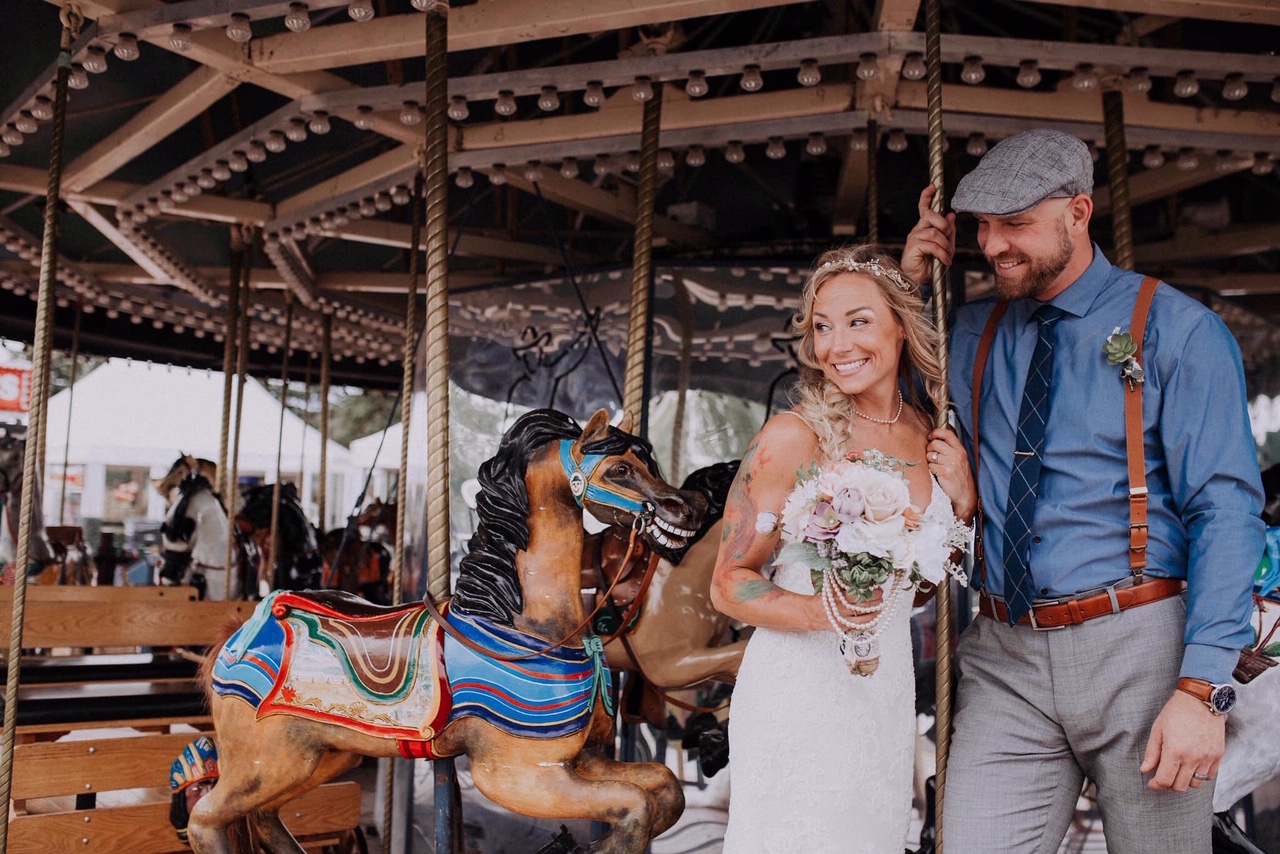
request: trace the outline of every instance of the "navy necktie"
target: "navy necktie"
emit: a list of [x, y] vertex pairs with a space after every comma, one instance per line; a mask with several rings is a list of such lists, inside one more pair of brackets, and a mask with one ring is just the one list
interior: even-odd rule
[[1015, 453], [1010, 480], [1003, 534], [1004, 592], [1010, 626], [1030, 610], [1036, 590], [1029, 565], [1029, 547], [1036, 500], [1038, 495], [1053, 365], [1053, 325], [1063, 317], [1064, 311], [1046, 303], [1039, 307], [1031, 317], [1039, 323], [1038, 337], [1024, 389], [1016, 435]]

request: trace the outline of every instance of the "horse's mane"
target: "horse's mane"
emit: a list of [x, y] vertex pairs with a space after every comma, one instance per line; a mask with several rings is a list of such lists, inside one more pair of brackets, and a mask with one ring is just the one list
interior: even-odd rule
[[[729, 490], [740, 466], [740, 461], [734, 460], [726, 462], [717, 463], [695, 471], [688, 475], [680, 488], [685, 491], [695, 491], [706, 497], [708, 505], [697, 533], [690, 540], [685, 550], [701, 539], [713, 525], [722, 518]], [[672, 562], [679, 564], [678, 560]]]

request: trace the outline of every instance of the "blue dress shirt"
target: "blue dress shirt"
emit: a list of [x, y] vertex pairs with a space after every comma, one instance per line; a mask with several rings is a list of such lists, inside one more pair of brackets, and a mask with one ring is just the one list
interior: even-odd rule
[[[1146, 374], [1143, 396], [1145, 460], [1149, 500], [1147, 574], [1187, 579], [1187, 618], [1182, 676], [1227, 682], [1241, 648], [1254, 640], [1249, 623], [1253, 575], [1264, 547], [1261, 484], [1238, 344], [1214, 312], [1164, 283], [1157, 290], [1148, 318], [1141, 361]], [[1031, 529], [1030, 566], [1038, 597], [1052, 598], [1104, 587], [1128, 577], [1128, 485], [1121, 366], [1109, 364], [1101, 346], [1115, 327], [1128, 331], [1142, 276], [1112, 266], [1096, 246], [1090, 268], [1051, 302], [1067, 313], [1055, 327], [1055, 359], [1039, 493]], [[1008, 492], [1017, 418], [1038, 329], [1030, 317], [1040, 301], [1029, 299], [1012, 302], [998, 326], [982, 388], [980, 482], [985, 518], [986, 588], [1003, 591], [1002, 528]], [[972, 380], [976, 349], [995, 300], [987, 299], [959, 308], [953, 324], [949, 378], [964, 441], [972, 454]]]

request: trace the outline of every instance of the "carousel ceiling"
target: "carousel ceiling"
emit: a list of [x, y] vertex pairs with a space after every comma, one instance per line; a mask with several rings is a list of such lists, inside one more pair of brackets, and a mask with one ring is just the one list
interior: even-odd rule
[[[553, 396], [573, 384], [606, 390], [625, 339], [642, 105], [661, 89], [660, 181], [655, 228], [655, 368], [689, 372], [696, 387], [734, 389], [787, 368], [786, 322], [811, 258], [835, 242], [867, 239], [869, 199], [879, 241], [898, 245], [916, 219], [915, 198], [927, 179], [921, 0], [594, 0], [590, 3], [475, 0], [449, 12], [449, 239], [454, 370], [465, 386], [495, 398]], [[424, 129], [424, 0], [80, 0], [86, 23], [73, 51], [59, 241], [59, 346], [66, 346], [76, 304], [84, 350], [206, 366], [220, 366], [232, 244], [251, 230], [252, 370], [276, 372], [286, 342], [298, 372], [319, 347], [324, 316], [333, 316], [335, 380], [373, 385], [398, 383], [411, 226], [410, 195]], [[945, 169], [950, 187], [992, 142], [1030, 126], [1059, 127], [1105, 148], [1101, 91], [1122, 91], [1139, 268], [1208, 294], [1263, 360], [1275, 352], [1280, 289], [1280, 57], [1280, 8], [1271, 0], [974, 0], [943, 3]], [[0, 335], [30, 339], [50, 145], [50, 102], [63, 0], [6, 0], [0, 38]], [[1095, 237], [1111, 246], [1106, 157], [1098, 158]], [[953, 278], [980, 293], [985, 266], [972, 249], [959, 258]], [[976, 245], [966, 223], [961, 244]]]

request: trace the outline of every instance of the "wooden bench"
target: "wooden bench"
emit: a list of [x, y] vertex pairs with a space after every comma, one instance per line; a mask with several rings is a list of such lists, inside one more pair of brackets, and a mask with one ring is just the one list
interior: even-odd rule
[[[197, 734], [177, 733], [106, 739], [19, 744], [15, 747], [11, 796], [20, 812], [9, 820], [8, 850], [18, 852], [105, 854], [174, 854], [191, 850], [179, 839], [169, 820], [168, 776], [171, 763]], [[359, 834], [361, 790], [356, 782], [335, 782], [319, 787], [284, 806], [279, 812], [286, 825], [310, 852], [332, 845], [344, 852], [360, 852], [363, 841]], [[39, 798], [94, 795], [132, 789], [162, 789], [149, 803], [81, 808], [36, 814], [23, 811], [24, 802]]]

